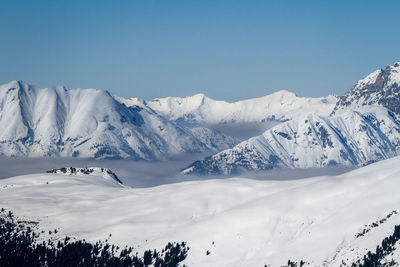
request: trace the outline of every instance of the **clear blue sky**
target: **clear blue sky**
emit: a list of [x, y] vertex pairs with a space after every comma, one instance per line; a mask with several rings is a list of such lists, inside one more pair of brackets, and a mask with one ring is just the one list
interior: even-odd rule
[[43, 87], [49, 87], [60, 84], [70, 88], [102, 88], [124, 97], [138, 96], [146, 99], [168, 96], [186, 96], [201, 92], [217, 99], [232, 100], [261, 96], [283, 89], [290, 90], [301, 96], [320, 96], [332, 93], [342, 94], [358, 80], [376, 69], [384, 67], [400, 59], [400, 25], [399, 21], [400, 1], [195, 1], [154, 1], [150, 0], [134, 1], [40, 1], [0, 0], [0, 84], [16, 79]]

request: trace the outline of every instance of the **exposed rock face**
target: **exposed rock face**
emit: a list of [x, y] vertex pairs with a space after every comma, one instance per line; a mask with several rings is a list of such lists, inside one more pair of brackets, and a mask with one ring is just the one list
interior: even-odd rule
[[343, 96], [339, 99], [333, 112], [334, 114], [337, 110], [352, 107], [357, 107], [376, 104], [387, 108], [397, 114], [400, 114], [400, 61], [390, 66], [387, 67], [383, 70], [378, 70], [372, 73], [365, 78], [361, 80]]

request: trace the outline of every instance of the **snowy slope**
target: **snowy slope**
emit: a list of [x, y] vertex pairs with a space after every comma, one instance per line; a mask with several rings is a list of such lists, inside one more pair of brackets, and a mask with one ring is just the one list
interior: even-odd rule
[[[396, 63], [382, 71], [376, 71], [357, 83], [345, 96], [341, 97], [332, 114], [328, 116], [304, 113], [292, 120], [273, 127], [257, 137], [252, 138], [241, 143], [234, 147], [193, 163], [182, 171], [186, 174], [226, 174], [235, 173], [241, 170], [262, 170], [277, 167], [305, 168], [320, 167], [339, 164], [344, 165], [361, 165], [387, 158], [397, 155], [400, 148], [400, 121], [397, 113], [400, 109], [400, 104], [398, 95], [400, 79], [400, 64]], [[377, 81], [384, 79], [383, 83]]]
[[105, 238], [112, 234], [110, 242], [122, 245], [133, 245], [140, 251], [150, 248], [162, 248], [168, 241], [187, 241], [190, 248], [185, 264], [189, 266], [263, 266], [267, 263], [277, 267], [286, 264], [288, 259], [296, 261], [304, 260], [311, 266], [339, 266], [343, 261], [350, 263], [361, 257], [369, 250], [374, 250], [383, 239], [393, 232], [393, 226], [400, 224], [400, 197], [398, 190], [400, 183], [400, 157], [395, 157], [337, 176], [326, 176], [293, 180], [267, 180], [263, 181], [240, 178], [223, 179], [178, 183], [139, 189], [124, 187], [114, 181], [96, 175], [36, 174], [0, 180], [0, 206], [12, 211], [23, 219], [38, 221], [40, 230], [59, 229], [58, 236], [62, 238], [65, 234], [93, 241]]
[[149, 108], [136, 106], [128, 107], [115, 98], [106, 91], [91, 89], [85, 89], [67, 90], [63, 87], [41, 89], [18, 81], [13, 81], [0, 87], [0, 154], [11, 156], [71, 156], [105, 158], [113, 158], [158, 159], [185, 152], [201, 152], [216, 151], [227, 148], [233, 145], [233, 139], [216, 132], [205, 129], [186, 129], [160, 116]]

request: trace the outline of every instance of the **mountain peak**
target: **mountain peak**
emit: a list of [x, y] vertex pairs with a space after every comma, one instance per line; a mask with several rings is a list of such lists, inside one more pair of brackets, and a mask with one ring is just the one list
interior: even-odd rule
[[263, 96], [266, 97], [279, 97], [281, 99], [292, 99], [297, 98], [297, 95], [293, 92], [284, 89], [275, 92], [269, 95]]
[[400, 62], [396, 62], [392, 65], [390, 65], [383, 69], [377, 70], [368, 75], [363, 79], [359, 80], [348, 92], [339, 99], [333, 112], [331, 113], [333, 114], [337, 111], [351, 106], [355, 108], [359, 108], [363, 106], [374, 105], [380, 105], [400, 115]]
[[13, 80], [9, 82], [0, 86], [0, 91], [7, 90], [5, 91], [9, 91], [18, 90], [16, 91], [22, 90], [26, 92], [30, 92], [29, 91], [37, 93], [37, 92], [41, 90], [48, 89], [59, 91], [67, 91], [66, 87], [61, 85], [57, 85], [57, 86], [51, 88], [47, 88], [41, 89], [36, 86], [32, 85], [21, 80]]
[[186, 98], [188, 99], [188, 100], [193, 102], [193, 104], [197, 104], [199, 105], [204, 104], [205, 100], [208, 98], [205, 94], [201, 93], [199, 93], [194, 95]]
[[378, 77], [383, 71], [382, 69], [379, 69], [371, 73], [364, 78], [360, 80], [356, 83], [355, 88], [361, 88], [367, 85], [375, 83]]
[[193, 98], [202, 98], [206, 97], [205, 94], [201, 93], [198, 93], [190, 97]]
[[284, 89], [277, 91], [271, 94], [287, 95], [296, 95], [295, 93], [285, 89]]
[[21, 85], [25, 83], [24, 82], [19, 80], [20, 81], [16, 80], [13, 80], [9, 82], [4, 84], [0, 85], [0, 90], [4, 90], [5, 89], [7, 90], [11, 88], [19, 88], [23, 86]]

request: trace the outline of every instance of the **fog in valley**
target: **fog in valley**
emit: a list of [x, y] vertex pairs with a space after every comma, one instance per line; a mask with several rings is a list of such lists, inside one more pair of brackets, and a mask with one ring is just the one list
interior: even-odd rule
[[275, 169], [266, 171], [250, 172], [227, 176], [208, 176], [180, 175], [180, 171], [194, 161], [202, 158], [205, 155], [191, 154], [187, 154], [169, 160], [152, 162], [142, 161], [136, 161], [129, 159], [110, 160], [106, 159], [99, 160], [93, 159], [71, 158], [16, 158], [0, 157], [0, 179], [3, 179], [15, 176], [38, 173], [44, 173], [48, 170], [55, 168], [68, 167], [102, 167], [111, 169], [122, 180], [124, 184], [134, 187], [151, 187], [166, 184], [188, 181], [210, 179], [223, 179], [235, 177], [247, 178], [261, 180], [277, 180], [298, 179], [317, 176], [332, 175], [339, 175], [354, 168], [340, 166], [332, 167], [308, 169]]

